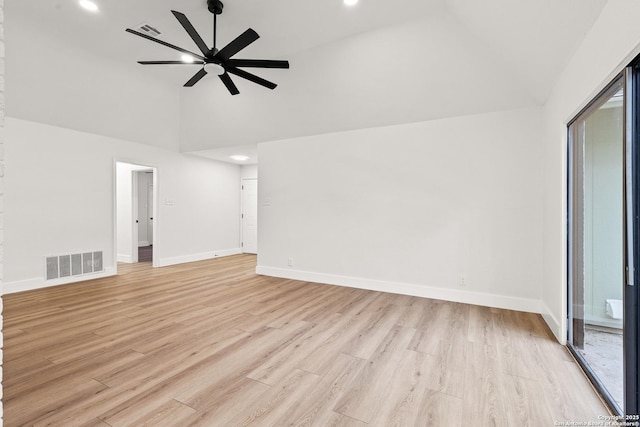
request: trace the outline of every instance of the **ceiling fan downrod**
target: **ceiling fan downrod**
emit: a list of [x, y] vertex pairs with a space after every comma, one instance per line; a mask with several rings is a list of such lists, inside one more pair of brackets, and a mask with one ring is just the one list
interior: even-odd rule
[[217, 26], [217, 15], [222, 14], [224, 5], [220, 0], [207, 0], [208, 10], [214, 15], [213, 24], [213, 44], [212, 51], [217, 54], [216, 42]]

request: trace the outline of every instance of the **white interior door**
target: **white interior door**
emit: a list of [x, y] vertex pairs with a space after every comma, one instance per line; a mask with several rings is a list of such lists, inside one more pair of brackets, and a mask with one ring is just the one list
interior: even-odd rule
[[257, 232], [258, 200], [258, 180], [254, 178], [255, 179], [242, 179], [242, 186], [242, 245], [243, 253], [257, 254]]

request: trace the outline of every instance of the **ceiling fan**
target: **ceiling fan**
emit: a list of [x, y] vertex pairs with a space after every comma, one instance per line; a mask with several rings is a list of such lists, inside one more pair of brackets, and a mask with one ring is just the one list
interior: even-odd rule
[[199, 64], [203, 67], [190, 79], [183, 86], [192, 87], [206, 75], [210, 72], [218, 75], [220, 79], [232, 95], [237, 95], [239, 91], [229, 75], [229, 73], [270, 89], [274, 89], [278, 85], [239, 68], [268, 68], [289, 69], [289, 61], [283, 60], [236, 59], [232, 57], [258, 39], [259, 35], [252, 29], [248, 29], [220, 50], [216, 46], [216, 16], [222, 13], [223, 5], [220, 0], [207, 0], [208, 9], [214, 16], [213, 47], [209, 48], [184, 14], [172, 10], [173, 14], [195, 43], [202, 54], [197, 54], [140, 32], [127, 28], [126, 31], [181, 52], [194, 58], [194, 62], [176, 61], [138, 61], [139, 64], [148, 65], [188, 65]]

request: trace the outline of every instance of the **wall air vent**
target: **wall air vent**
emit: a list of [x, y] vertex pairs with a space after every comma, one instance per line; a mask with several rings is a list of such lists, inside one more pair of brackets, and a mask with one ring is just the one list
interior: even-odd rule
[[132, 28], [136, 31], [149, 36], [156, 38], [162, 34], [161, 32], [154, 27], [148, 24], [144, 23], [134, 28]]
[[95, 251], [93, 252], [88, 252], [55, 256], [48, 256], [45, 261], [46, 275], [46, 280], [53, 280], [76, 276], [81, 276], [104, 271], [103, 260], [103, 251]]

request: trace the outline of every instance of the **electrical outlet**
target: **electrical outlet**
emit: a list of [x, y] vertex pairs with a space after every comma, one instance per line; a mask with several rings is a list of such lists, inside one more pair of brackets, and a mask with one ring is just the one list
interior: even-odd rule
[[294, 261], [293, 258], [289, 258], [288, 261], [288, 266], [292, 267], [294, 265]]
[[465, 275], [460, 275], [459, 280], [459, 286], [463, 287], [467, 286], [467, 279]]

